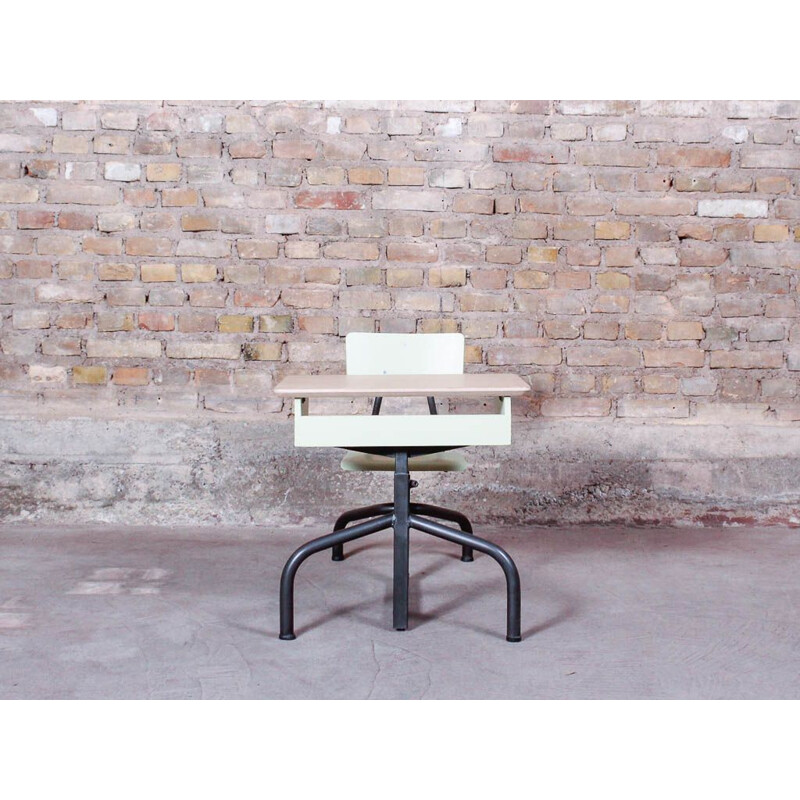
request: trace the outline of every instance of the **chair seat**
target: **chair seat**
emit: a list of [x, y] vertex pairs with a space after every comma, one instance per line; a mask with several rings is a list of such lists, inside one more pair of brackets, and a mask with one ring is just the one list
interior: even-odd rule
[[[464, 471], [467, 467], [467, 463], [463, 456], [457, 453], [445, 452], [409, 457], [409, 471]], [[349, 452], [341, 461], [341, 468], [347, 471], [393, 471], [395, 466], [394, 457], [356, 452]]]

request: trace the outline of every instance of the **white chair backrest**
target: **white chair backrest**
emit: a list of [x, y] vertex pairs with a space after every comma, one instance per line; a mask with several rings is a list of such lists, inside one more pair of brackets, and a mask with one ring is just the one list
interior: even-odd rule
[[464, 336], [458, 333], [432, 334], [399, 334], [352, 332], [346, 335], [346, 371], [348, 375], [368, 375], [391, 374], [397, 375], [436, 374], [462, 374], [464, 370]]

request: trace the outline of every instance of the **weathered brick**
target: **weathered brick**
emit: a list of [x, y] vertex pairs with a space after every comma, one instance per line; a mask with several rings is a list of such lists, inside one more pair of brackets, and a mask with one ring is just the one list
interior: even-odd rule
[[617, 214], [624, 216], [666, 216], [689, 215], [694, 212], [694, 205], [692, 199], [667, 196], [660, 198], [620, 197], [617, 201]]
[[573, 100], [563, 100], [559, 102], [561, 113], [568, 115], [609, 116], [617, 116], [630, 113], [634, 111], [635, 105], [634, 101], [621, 101], [585, 100], [581, 101]]
[[436, 244], [420, 243], [404, 243], [390, 242], [387, 246], [387, 259], [391, 261], [426, 262], [434, 262], [439, 258]]
[[[24, 175], [36, 179], [53, 179], [58, 177], [58, 161], [47, 159], [33, 159], [24, 165]], [[1, 162], [0, 177], [5, 178], [13, 178], [15, 179], [19, 177], [19, 164], [16, 162], [7, 161]]]
[[577, 141], [587, 139], [587, 126], [580, 123], [568, 122], [566, 123], [551, 123], [550, 128], [551, 138], [555, 140], [564, 141]]
[[489, 348], [487, 360], [490, 366], [500, 366], [526, 364], [542, 366], [554, 366], [562, 363], [562, 351], [560, 347], [547, 346], [547, 340], [527, 340], [531, 345], [521, 343], [510, 346], [501, 346]]
[[144, 282], [171, 282], [176, 280], [177, 276], [176, 265], [167, 263], [143, 263], [140, 268], [141, 274], [141, 280]]
[[322, 208], [344, 210], [360, 210], [366, 208], [366, 200], [364, 195], [358, 192], [342, 191], [311, 190], [298, 192], [295, 197], [295, 205], [299, 208]]
[[553, 264], [557, 262], [558, 256], [558, 247], [544, 247], [536, 245], [532, 245], [528, 248], [527, 255], [528, 260], [533, 263], [548, 263]]
[[769, 148], [770, 149], [743, 150], [740, 155], [740, 167], [745, 168], [800, 169], [800, 153], [797, 149]]
[[175, 182], [180, 180], [182, 167], [177, 163], [148, 163], [146, 170], [146, 180], [150, 182]]
[[657, 151], [657, 161], [659, 165], [682, 167], [729, 167], [731, 155], [729, 150], [695, 147], [675, 147], [673, 148], [664, 148]]
[[502, 312], [508, 310], [508, 297], [504, 294], [497, 294], [475, 291], [469, 293], [460, 295], [459, 300], [459, 306], [462, 311], [467, 312]]
[[221, 333], [248, 333], [254, 331], [254, 317], [247, 315], [221, 315], [218, 320], [218, 331]]
[[173, 314], [166, 312], [143, 311], [138, 314], [138, 328], [151, 331], [171, 331], [175, 329], [175, 318]]
[[510, 144], [493, 144], [492, 149], [493, 160], [497, 162], [530, 162], [548, 164], [567, 163], [570, 148], [564, 145], [535, 145], [520, 143]]
[[315, 259], [319, 258], [320, 252], [320, 246], [317, 242], [303, 241], [296, 241], [292, 242], [286, 242], [284, 249], [284, 254], [287, 258], [294, 259]]
[[491, 196], [476, 194], [460, 194], [455, 197], [453, 201], [453, 211], [457, 213], [486, 214], [490, 214], [494, 213], [494, 200]]
[[356, 238], [379, 238], [385, 236], [387, 232], [386, 220], [381, 219], [367, 218], [361, 217], [347, 220], [347, 231], [350, 236]]
[[273, 157], [278, 158], [313, 160], [316, 156], [316, 143], [312, 141], [288, 140], [280, 139], [274, 141], [272, 147]]
[[215, 264], [194, 263], [196, 264], [187, 263], [181, 265], [181, 278], [184, 283], [195, 283], [200, 282], [205, 283], [217, 280], [217, 268]]
[[386, 284], [391, 287], [406, 288], [417, 287], [423, 285], [423, 278], [424, 274], [422, 269], [410, 268], [395, 268], [386, 270]]
[[273, 240], [245, 240], [241, 239], [236, 241], [236, 249], [240, 258], [245, 259], [270, 259], [277, 258], [278, 254], [278, 242]]
[[52, 150], [53, 154], [70, 154], [79, 155], [88, 154], [90, 147], [90, 140], [84, 136], [80, 136], [61, 134], [57, 134], [53, 137]]
[[439, 140], [437, 141], [422, 141], [414, 143], [413, 148], [414, 159], [419, 161], [482, 162], [488, 158], [489, 152], [489, 146], [483, 143], [466, 141], [450, 142]]
[[689, 320], [674, 320], [667, 323], [667, 340], [702, 340], [705, 334], [702, 322]]
[[765, 223], [755, 225], [753, 232], [753, 240], [757, 242], [780, 242], [788, 240], [789, 236], [789, 229], [787, 225], [783, 224], [771, 224]]
[[46, 151], [46, 140], [42, 137], [17, 134], [12, 134], [0, 133], [0, 152], [29, 153], [39, 153]]
[[17, 214], [17, 229], [44, 229], [53, 227], [55, 224], [55, 212], [36, 210], [20, 210]]
[[337, 185], [347, 183], [347, 173], [345, 169], [341, 167], [308, 167], [306, 170], [306, 179], [310, 185]]
[[630, 234], [630, 224], [626, 222], [604, 220], [595, 223], [595, 238], [603, 240], [621, 240], [629, 238]]
[[[504, 170], [485, 167], [471, 172], [469, 176], [469, 186], [473, 189], [493, 189], [505, 186], [507, 181], [507, 175]], [[532, 188], [530, 187], [521, 187], [524, 188]]]
[[86, 353], [88, 358], [102, 358], [106, 359], [123, 358], [137, 358], [154, 359], [160, 357], [162, 350], [161, 343], [156, 340], [101, 340], [87, 340], [86, 345]]
[[539, 270], [520, 270], [514, 272], [514, 286], [519, 289], [545, 289], [549, 287], [550, 283], [550, 274]]
[[87, 184], [54, 183], [47, 189], [47, 202], [55, 204], [98, 205], [106, 206], [118, 204], [120, 198], [119, 189], [113, 186], [99, 186]]
[[104, 385], [108, 379], [108, 374], [106, 366], [76, 366], [72, 368], [73, 383], [77, 384], [96, 385]]
[[[126, 155], [130, 152], [131, 144], [129, 137], [118, 135], [107, 134], [103, 136], [95, 136], [93, 148], [95, 153], [102, 153], [118, 155]], [[119, 180], [117, 179], [107, 179], [110, 180]]]
[[[177, 256], [190, 256], [206, 258], [225, 258], [229, 257], [231, 251], [230, 244], [227, 240], [197, 239], [183, 239], [178, 242], [177, 251]], [[168, 248], [172, 249], [172, 242]], [[161, 253], [157, 253], [153, 255], [161, 255]]]
[[242, 349], [240, 344], [224, 342], [190, 342], [181, 340], [167, 341], [166, 351], [167, 357], [179, 359], [220, 359], [235, 360], [240, 358]]
[[768, 204], [766, 200], [722, 199], [703, 199], [698, 202], [698, 216], [719, 217], [743, 217], [747, 218], [760, 217], [766, 217], [768, 213]]
[[70, 284], [41, 284], [35, 288], [35, 297], [37, 302], [52, 303], [92, 303], [98, 298], [98, 291], [92, 285]]
[[134, 264], [108, 262], [98, 265], [98, 276], [101, 281], [127, 281], [134, 280], [138, 271]]
[[783, 365], [783, 355], [780, 351], [768, 350], [745, 350], [731, 351], [715, 350], [710, 353], [710, 368], [715, 369], [780, 369]]
[[[431, 221], [429, 230], [431, 237], [448, 239], [457, 238], [462, 238], [466, 236], [466, 223], [463, 219], [443, 218]], [[421, 228], [419, 233], [422, 233]]]
[[356, 309], [379, 310], [387, 310], [390, 306], [390, 295], [386, 292], [368, 289], [347, 289], [340, 292], [339, 300], [341, 308]]
[[326, 258], [358, 260], [375, 260], [379, 258], [380, 252], [377, 244], [371, 243], [347, 242], [335, 242], [325, 246], [324, 254]]
[[583, 336], [585, 340], [616, 340], [619, 335], [619, 324], [611, 320], [588, 320], [583, 327]]
[[580, 243], [568, 245], [566, 249], [566, 263], [572, 266], [599, 266], [601, 262], [602, 252], [600, 248], [590, 244], [583, 244]]
[[689, 416], [689, 405], [687, 401], [682, 399], [669, 400], [648, 397], [634, 398], [625, 397], [619, 400], [617, 408], [617, 415], [621, 417], [662, 419], [669, 418], [685, 418]]
[[624, 123], [600, 123], [592, 125], [592, 138], [594, 141], [609, 142], [625, 141], [627, 134], [627, 125]]
[[[191, 138], [182, 138], [178, 140], [177, 147], [177, 153], [179, 157], [186, 158], [219, 158], [222, 151], [222, 144], [220, 140], [216, 138], [196, 137]], [[261, 144], [262, 152], [266, 151]]]
[[149, 237], [129, 236], [125, 242], [125, 251], [127, 255], [156, 257], [172, 255], [173, 251], [174, 243], [169, 239], [161, 237]]
[[112, 380], [114, 384], [126, 386], [143, 386], [149, 384], [149, 369], [142, 367], [118, 367], [114, 369]]
[[281, 300], [287, 307], [302, 308], [328, 308], [332, 307], [334, 298], [333, 291], [329, 289], [313, 288], [287, 288], [282, 290], [281, 295]]
[[419, 135], [422, 131], [422, 123], [421, 119], [412, 117], [389, 117], [386, 122], [386, 130], [389, 135]]
[[571, 347], [566, 350], [566, 361], [569, 366], [601, 366], [624, 367], [637, 367], [641, 365], [641, 356], [638, 350], [631, 347], [585, 346]]
[[348, 182], [352, 184], [363, 185], [379, 185], [384, 183], [384, 171], [377, 167], [358, 167], [347, 170]]
[[398, 186], [421, 186], [424, 184], [425, 172], [424, 168], [416, 167], [389, 167], [388, 172], [388, 184]]
[[[428, 183], [431, 188], [464, 188], [467, 184], [466, 172], [460, 169], [435, 169], [428, 172]], [[390, 174], [390, 184], [391, 182], [391, 172]]]
[[396, 161], [405, 160], [408, 154], [407, 144], [400, 140], [393, 140], [389, 141], [381, 140], [376, 141], [374, 140], [368, 143], [367, 148], [367, 153], [370, 159], [390, 161]]
[[589, 166], [647, 167], [650, 159], [650, 151], [645, 149], [637, 149], [623, 146], [603, 145], [583, 145], [574, 147], [577, 165]]
[[466, 285], [466, 270], [464, 267], [450, 266], [439, 266], [437, 267], [431, 267], [428, 272], [428, 282], [429, 286], [438, 288], [462, 286]]
[[387, 189], [372, 193], [372, 207], [376, 210], [404, 210], [427, 211], [444, 211], [446, 195], [442, 192], [425, 190]]
[[173, 141], [171, 137], [160, 134], [149, 134], [136, 137], [133, 147], [134, 154], [141, 155], [168, 155], [172, 153], [173, 147]]
[[611, 405], [610, 399], [594, 397], [586, 397], [582, 398], [546, 398], [542, 403], [541, 412], [544, 417], [591, 417], [606, 416], [610, 413]]
[[643, 349], [645, 367], [655, 367], [659, 368], [670, 367], [702, 367], [705, 359], [704, 351], [700, 349], [670, 347], [658, 349]]

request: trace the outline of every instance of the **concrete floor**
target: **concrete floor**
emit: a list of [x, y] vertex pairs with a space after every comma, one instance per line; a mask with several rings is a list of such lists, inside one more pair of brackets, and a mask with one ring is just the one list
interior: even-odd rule
[[346, 561], [333, 564], [325, 553], [313, 556], [299, 570], [297, 584], [297, 641], [277, 640], [278, 579], [284, 560], [297, 545], [323, 531], [306, 528], [264, 530], [129, 528], [108, 526], [89, 530], [0, 527], [0, 698], [779, 698], [800, 698], [800, 582], [797, 571], [800, 530], [783, 528], [665, 529], [580, 528], [477, 531], [507, 548], [519, 565], [523, 588], [523, 643], [504, 641], [505, 595], [501, 570], [491, 559], [478, 553], [473, 564], [460, 563], [458, 547], [412, 532], [411, 628], [403, 633], [391, 630], [391, 538], [388, 531], [352, 544]]

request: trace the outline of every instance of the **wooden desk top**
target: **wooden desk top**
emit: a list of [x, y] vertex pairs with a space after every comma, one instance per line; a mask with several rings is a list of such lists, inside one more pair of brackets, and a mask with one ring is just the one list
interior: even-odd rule
[[449, 397], [468, 396], [495, 396], [506, 397], [523, 395], [531, 389], [519, 375], [506, 373], [481, 373], [477, 374], [429, 375], [306, 375], [289, 376], [280, 381], [274, 389], [276, 395], [300, 398], [320, 397], [433, 396]]

